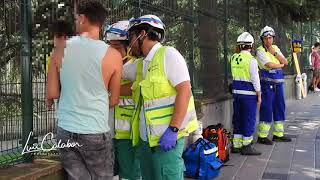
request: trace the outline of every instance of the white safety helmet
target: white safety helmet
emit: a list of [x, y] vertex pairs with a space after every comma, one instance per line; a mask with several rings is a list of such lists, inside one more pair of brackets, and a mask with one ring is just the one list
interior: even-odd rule
[[260, 37], [275, 37], [275, 33], [274, 29], [268, 26], [266, 26], [261, 30], [260, 35]]
[[242, 34], [238, 36], [237, 40], [237, 44], [240, 45], [248, 45], [252, 46], [254, 42], [254, 38], [253, 37], [250, 33], [246, 32], [243, 32]]
[[[133, 28], [142, 24], [148, 24], [152, 27], [157, 29], [160, 30], [160, 41], [163, 41], [165, 32], [165, 25], [161, 20], [160, 18], [155, 15], [144, 15], [138, 18], [132, 18], [130, 19], [130, 23], [128, 31], [132, 30]], [[159, 34], [158, 32], [157, 34]]]
[[104, 35], [104, 39], [105, 41], [118, 40], [128, 40], [128, 35], [129, 21], [127, 20], [122, 20], [124, 21], [119, 21], [111, 25], [106, 25], [105, 28]]

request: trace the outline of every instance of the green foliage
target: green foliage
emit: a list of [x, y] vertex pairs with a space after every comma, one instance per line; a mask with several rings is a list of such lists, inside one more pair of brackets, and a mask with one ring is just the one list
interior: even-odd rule
[[17, 94], [16, 94], [7, 95], [7, 98], [0, 96], [1, 101], [0, 104], [0, 121], [3, 121], [7, 119], [8, 118], [15, 116], [20, 116], [21, 114], [21, 110], [20, 101], [15, 98], [17, 98]]

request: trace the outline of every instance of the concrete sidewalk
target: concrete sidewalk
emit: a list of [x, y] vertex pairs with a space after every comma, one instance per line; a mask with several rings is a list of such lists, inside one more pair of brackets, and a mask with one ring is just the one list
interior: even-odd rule
[[276, 143], [272, 146], [258, 144], [254, 144], [256, 148], [264, 153], [260, 156], [242, 156], [238, 154], [231, 154], [230, 161], [226, 163], [226, 166], [221, 169], [221, 173], [217, 180], [320, 180], [320, 110], [320, 93], [311, 93], [306, 99], [300, 100], [291, 100], [287, 101], [287, 119], [285, 123], [285, 133], [292, 137], [293, 141], [289, 143]]

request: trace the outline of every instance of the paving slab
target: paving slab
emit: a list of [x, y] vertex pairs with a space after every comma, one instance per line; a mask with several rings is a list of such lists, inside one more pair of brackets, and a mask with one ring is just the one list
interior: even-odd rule
[[284, 177], [288, 177], [288, 176], [290, 169], [294, 151], [294, 148], [296, 143], [296, 139], [293, 139], [293, 141], [289, 143], [276, 143], [274, 148], [267, 166], [264, 172], [262, 180], [269, 179], [270, 179], [270, 177], [276, 178], [274, 177], [279, 177], [283, 178]]
[[314, 180], [315, 178], [315, 141], [309, 141], [297, 140], [297, 142], [295, 146], [291, 168], [289, 174], [289, 180]]
[[315, 174], [316, 178], [319, 178], [320, 180], [320, 139], [317, 139], [315, 143]]
[[255, 144], [255, 148], [263, 153], [262, 154], [261, 156], [247, 156], [247, 158], [245, 162], [240, 168], [236, 175], [235, 176], [234, 180], [254, 180], [261, 179], [264, 171], [270, 158], [272, 152], [274, 148], [274, 145], [270, 146], [258, 144]]
[[221, 173], [219, 177], [215, 179], [220, 180], [233, 180], [238, 171], [239, 171], [240, 167], [242, 167], [245, 162], [247, 158], [247, 156], [243, 156], [239, 154], [232, 154], [231, 152], [230, 156], [230, 160], [224, 165], [227, 165], [221, 168]]

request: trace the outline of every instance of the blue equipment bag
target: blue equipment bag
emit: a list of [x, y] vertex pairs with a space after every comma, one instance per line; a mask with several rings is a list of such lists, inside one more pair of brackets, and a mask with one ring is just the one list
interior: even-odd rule
[[218, 176], [220, 172], [220, 168], [223, 164], [222, 161], [217, 158], [217, 150], [218, 150], [215, 144], [208, 141], [208, 140], [201, 138], [199, 138], [196, 142], [192, 144], [184, 151], [183, 156], [184, 161], [186, 169], [185, 174], [186, 177], [195, 178], [197, 178], [201, 180], [208, 180], [214, 178]]

